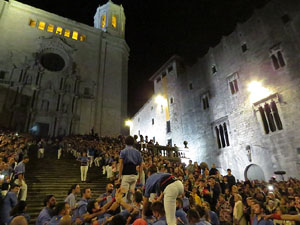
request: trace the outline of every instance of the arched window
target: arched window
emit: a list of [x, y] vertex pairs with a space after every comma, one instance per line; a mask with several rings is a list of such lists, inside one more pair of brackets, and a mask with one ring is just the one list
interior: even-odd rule
[[221, 122], [223, 123], [218, 123], [218, 124], [214, 126], [215, 134], [217, 140], [217, 144], [219, 149], [224, 148], [230, 146], [229, 136], [229, 132], [227, 122]]
[[112, 17], [112, 27], [116, 28], [117, 26], [117, 18], [114, 14]]
[[101, 18], [101, 26], [103, 29], [106, 25], [106, 16], [104, 13]]

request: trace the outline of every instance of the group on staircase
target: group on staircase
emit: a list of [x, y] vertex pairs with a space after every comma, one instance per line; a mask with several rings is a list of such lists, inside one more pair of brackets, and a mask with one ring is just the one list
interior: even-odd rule
[[[282, 220], [288, 220], [290, 225], [300, 220], [300, 181], [291, 177], [288, 181], [277, 181], [274, 177], [268, 183], [264, 181], [237, 181], [228, 168], [228, 175], [222, 176], [214, 164], [209, 170], [207, 164], [199, 164], [191, 161], [186, 165], [178, 161], [172, 161], [161, 155], [154, 155], [149, 151], [139, 151], [134, 147], [136, 143], [134, 138], [130, 136], [126, 137], [120, 136], [116, 138], [106, 137], [98, 137], [94, 135], [81, 135], [64, 137], [54, 140], [43, 140], [37, 141], [29, 135], [20, 135], [6, 131], [0, 137], [0, 159], [1, 181], [1, 206], [0, 217], [1, 223], [6, 225], [27, 224], [34, 220], [36, 225], [81, 224], [94, 225], [126, 225], [130, 224], [139, 225], [173, 225], [177, 224], [216, 225], [270, 225], [274, 223], [283, 224]], [[55, 165], [44, 164], [53, 152], [57, 153], [56, 166], [65, 165], [67, 170], [76, 169], [69, 175], [61, 171], [63, 182], [72, 181], [71, 176], [77, 176], [74, 171], [78, 171], [78, 182], [72, 183], [70, 190], [63, 195], [59, 192], [55, 195], [49, 192], [44, 197], [44, 207], [38, 207], [39, 213], [37, 217], [29, 217], [26, 211], [26, 202], [30, 201], [27, 196], [27, 187], [29, 183], [28, 194], [40, 182], [51, 176], [51, 172], [55, 169]], [[40, 170], [47, 169], [41, 177], [34, 177], [33, 173], [28, 174], [25, 169], [29, 160], [28, 153], [35, 152], [40, 164]], [[106, 174], [109, 182], [106, 186], [104, 193], [99, 193], [98, 186], [105, 183], [101, 181], [98, 185], [93, 184], [102, 174]], [[58, 186], [59, 174], [48, 185]], [[73, 160], [68, 159], [72, 154]]]

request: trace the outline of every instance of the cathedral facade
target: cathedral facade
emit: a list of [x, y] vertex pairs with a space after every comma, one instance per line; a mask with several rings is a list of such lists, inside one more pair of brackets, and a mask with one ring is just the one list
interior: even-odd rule
[[92, 130], [101, 135], [119, 135], [123, 130], [123, 123], [127, 113], [127, 73], [129, 48], [125, 41], [125, 17], [123, 7], [115, 4], [109, 0], [107, 4], [98, 7], [94, 19], [94, 27], [89, 26], [33, 7], [13, 0], [6, 1], [0, 0], [0, 125], [5, 127], [27, 132], [28, 131], [43, 136], [53, 136], [88, 133]]
[[[300, 108], [299, 104], [300, 100], [300, 2], [296, 0], [290, 0], [284, 1], [272, 0], [264, 8], [256, 10], [251, 18], [241, 24], [237, 24], [236, 28], [231, 34], [223, 37], [217, 45], [209, 49], [205, 56], [201, 57], [192, 65], [186, 64], [183, 59], [178, 56], [171, 57], [150, 79], [154, 85], [154, 95], [136, 114], [132, 119], [131, 134], [147, 136], [162, 145], [175, 144], [181, 149], [186, 149], [183, 143], [185, 140], [190, 153], [188, 158], [198, 162], [215, 163], [222, 174], [226, 174], [226, 169], [231, 168], [233, 174], [239, 179], [267, 179], [283, 171], [286, 173], [285, 177], [295, 177], [300, 178]], [[277, 175], [277, 180], [282, 177]]]

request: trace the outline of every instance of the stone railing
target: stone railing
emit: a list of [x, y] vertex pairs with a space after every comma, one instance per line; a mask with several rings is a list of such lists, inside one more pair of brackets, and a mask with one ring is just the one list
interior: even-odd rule
[[188, 149], [181, 150], [176, 147], [165, 146], [157, 145], [147, 145], [143, 144], [142, 146], [141, 144], [141, 149], [139, 149], [143, 152], [147, 152], [153, 155], [154, 156], [162, 156], [169, 160], [174, 161], [181, 161], [181, 159], [186, 159], [188, 155]]

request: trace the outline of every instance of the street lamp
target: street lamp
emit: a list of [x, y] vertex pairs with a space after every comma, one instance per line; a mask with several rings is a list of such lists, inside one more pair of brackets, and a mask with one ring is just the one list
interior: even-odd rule
[[125, 122], [125, 126], [128, 126], [130, 129], [133, 125], [133, 124], [131, 120], [126, 120]]
[[155, 99], [155, 103], [159, 105], [166, 106], [167, 106], [167, 99], [164, 97], [160, 95], [157, 95]]
[[253, 103], [254, 103], [260, 100], [269, 96], [270, 96], [271, 92], [270, 90], [262, 86], [261, 82], [257, 81], [252, 81], [252, 82], [248, 84], [248, 90], [250, 93], [250, 102]]

